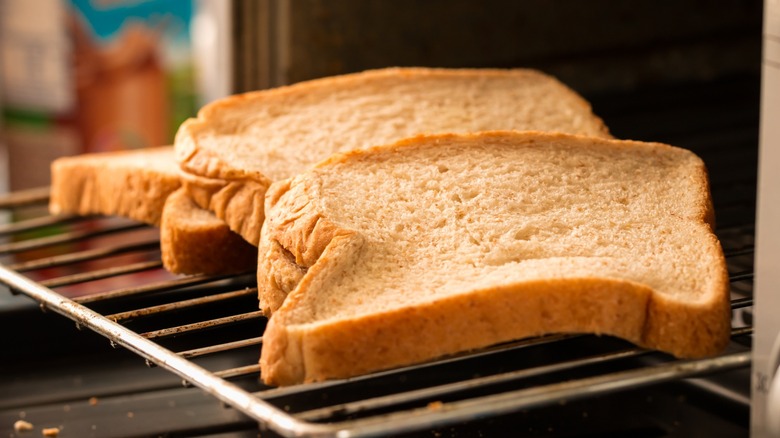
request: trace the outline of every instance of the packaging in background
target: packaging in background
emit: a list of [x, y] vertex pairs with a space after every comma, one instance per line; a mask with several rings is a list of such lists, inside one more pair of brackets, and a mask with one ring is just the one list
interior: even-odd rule
[[[0, 188], [15, 191], [46, 186], [50, 183], [50, 163], [58, 157], [83, 153], [133, 149], [170, 144], [180, 123], [193, 115], [202, 104], [230, 92], [230, 1], [162, 0], [0, 0]], [[125, 276], [78, 285], [74, 290], [61, 290], [69, 297], [118, 287], [129, 279]], [[35, 256], [50, 255], [84, 249], [93, 243], [79, 242], [40, 250]], [[46, 214], [46, 205], [16, 209], [11, 220], [21, 220]], [[66, 266], [40, 272], [41, 277], [66, 275], [78, 271], [78, 267]], [[58, 225], [34, 230], [31, 238], [61, 232]], [[104, 226], [99, 219], [66, 226], [88, 229]], [[150, 280], [167, 274], [158, 270], [136, 274]], [[149, 229], [150, 236], [134, 236], [134, 240], [153, 240], [156, 230]], [[117, 237], [105, 236], [100, 245], [112, 245]], [[34, 254], [23, 253], [14, 255], [16, 261], [22, 261]], [[140, 262], [142, 258], [122, 259], [127, 264]], [[8, 170], [1, 167], [7, 154]]]
[[[12, 166], [9, 172], [10, 191], [42, 186], [49, 184], [49, 162], [60, 156], [88, 152], [133, 149], [170, 144], [178, 126], [185, 118], [192, 116], [204, 101], [216, 97], [214, 90], [230, 90], [224, 84], [230, 73], [210, 73], [197, 79], [196, 58], [210, 59], [218, 47], [212, 43], [193, 40], [192, 28], [196, 18], [211, 23], [213, 34], [229, 31], [228, 13], [217, 14], [218, 10], [228, 10], [230, 2], [216, 2], [224, 5], [199, 8], [197, 1], [137, 0], [0, 0], [0, 93], [4, 98], [2, 110], [2, 139]], [[198, 90], [207, 90], [208, 99]], [[225, 70], [230, 69], [228, 62], [223, 64]]]

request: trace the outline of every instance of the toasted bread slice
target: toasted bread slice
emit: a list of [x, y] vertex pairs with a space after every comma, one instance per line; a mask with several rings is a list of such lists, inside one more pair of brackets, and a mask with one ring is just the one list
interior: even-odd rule
[[160, 233], [160, 241], [163, 264], [168, 271], [175, 273], [214, 275], [252, 271], [257, 265], [257, 248], [229, 229], [226, 224], [211, 213], [196, 206], [183, 189], [179, 189], [169, 196], [165, 204]]
[[86, 215], [97, 214], [122, 216], [152, 225], [159, 226], [165, 201], [169, 195], [180, 187], [179, 169], [171, 146], [133, 150], [86, 154], [59, 158], [51, 164], [51, 189], [49, 209], [52, 214], [69, 214]]
[[729, 279], [723, 254], [712, 228], [714, 220], [705, 164], [690, 151], [665, 145], [536, 132], [488, 132], [475, 134], [420, 136], [391, 145], [337, 155], [301, 175], [274, 184], [268, 194], [260, 255], [266, 274], [258, 286], [272, 290], [269, 296], [291, 290], [266, 327], [260, 363], [264, 382], [279, 385], [346, 377], [419, 362], [521, 338], [559, 332], [608, 334], [680, 357], [699, 357], [719, 353], [729, 341]]
[[533, 70], [507, 70], [391, 68], [308, 81], [290, 86], [232, 96], [204, 106], [196, 118], [184, 122], [177, 133], [175, 144], [177, 156], [186, 175], [183, 181], [185, 188], [198, 205], [213, 212], [249, 242], [257, 243], [263, 218], [263, 196], [271, 182], [293, 176], [334, 153], [389, 143], [421, 133], [466, 132], [500, 129], [556, 131], [604, 137], [610, 136], [603, 122], [592, 113], [590, 105], [577, 94], [552, 77]]
[[180, 195], [166, 208], [166, 202], [172, 194], [181, 188], [180, 171], [171, 146], [134, 150], [86, 154], [61, 158], [54, 161], [51, 167], [52, 181], [49, 208], [53, 214], [68, 214], [87, 215], [96, 214], [121, 216], [156, 226], [161, 226], [161, 250], [164, 267], [175, 274], [206, 274], [227, 273], [247, 270], [256, 265], [256, 249], [230, 230], [225, 223]]

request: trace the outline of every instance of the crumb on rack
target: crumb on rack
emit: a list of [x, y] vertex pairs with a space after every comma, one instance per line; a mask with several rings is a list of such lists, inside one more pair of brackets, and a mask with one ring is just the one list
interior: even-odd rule
[[44, 428], [42, 431], [42, 435], [49, 438], [53, 438], [57, 437], [60, 431], [61, 430], [57, 427], [54, 427], [50, 428]]
[[35, 427], [30, 423], [26, 421], [22, 420], [17, 420], [14, 424], [14, 431], [19, 432], [23, 432], [32, 431]]
[[96, 397], [90, 397], [88, 402], [90, 406], [94, 406], [98, 404], [98, 398]]
[[430, 410], [438, 410], [442, 409], [443, 405], [444, 404], [440, 401], [434, 401], [429, 403], [428, 402], [427, 408]]

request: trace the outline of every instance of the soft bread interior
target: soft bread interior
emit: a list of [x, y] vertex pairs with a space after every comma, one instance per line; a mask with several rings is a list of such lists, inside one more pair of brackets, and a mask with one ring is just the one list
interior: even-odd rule
[[[462, 327], [461, 315], [446, 315], [436, 309], [458, 310], [473, 327], [481, 324], [467, 315], [489, 318], [497, 311], [482, 312], [494, 298], [516, 308], [518, 316], [531, 308], [537, 317], [525, 316], [527, 331], [517, 329], [525, 323], [507, 317], [483, 324], [485, 332], [472, 343], [453, 344], [443, 350], [435, 346], [396, 360], [417, 360], [428, 354], [444, 354], [521, 334], [574, 330], [613, 334], [685, 357], [712, 353], [723, 347], [728, 331], [728, 286], [723, 255], [711, 227], [713, 217], [705, 168], [700, 159], [688, 151], [663, 145], [552, 134], [496, 132], [474, 135], [447, 135], [415, 138], [392, 146], [338, 156], [287, 183], [288, 188], [273, 205], [263, 233], [295, 256], [300, 253], [300, 241], [318, 242], [309, 216], [315, 215], [362, 238], [361, 254], [314, 286], [311, 266], [279, 310], [280, 315], [271, 332], [284, 331], [288, 340], [301, 338], [298, 347], [310, 352], [321, 342], [332, 346], [345, 326], [366, 331], [379, 326], [391, 334], [399, 330], [393, 325], [416, 313], [424, 320], [434, 315], [442, 320], [424, 324]], [[330, 371], [316, 368], [326, 362], [314, 357], [301, 378], [317, 379]], [[676, 340], [664, 341], [659, 334], [677, 324]], [[572, 316], [580, 308], [595, 317]], [[595, 310], [600, 306], [614, 316], [608, 318]], [[569, 306], [568, 312], [549, 312]]]

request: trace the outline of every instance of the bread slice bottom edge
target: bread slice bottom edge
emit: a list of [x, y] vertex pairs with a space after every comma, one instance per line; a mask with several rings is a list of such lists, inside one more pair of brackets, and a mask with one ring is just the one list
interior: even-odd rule
[[536, 280], [459, 294], [424, 304], [350, 318], [312, 323], [295, 324], [285, 306], [271, 318], [266, 329], [260, 363], [262, 379], [269, 385], [285, 385], [348, 377], [417, 363], [513, 340], [555, 333], [586, 333], [619, 337], [642, 347], [664, 351], [683, 358], [707, 357], [719, 353], [729, 341], [728, 301], [695, 303], [678, 301], [654, 291], [649, 287], [626, 280], [598, 278]]

